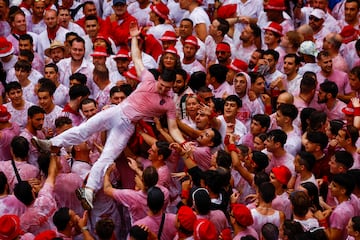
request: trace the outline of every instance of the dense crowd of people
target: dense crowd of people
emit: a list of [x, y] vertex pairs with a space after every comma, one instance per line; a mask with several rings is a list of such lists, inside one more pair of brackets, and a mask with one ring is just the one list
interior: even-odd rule
[[258, 240], [288, 240], [303, 239], [360, 240], [360, 38], [360, 0], [207, 0], [109, 0], [105, 1], [43, 0], [0, 0], [0, 185], [0, 240], [83, 239], [87, 240], [132, 239]]

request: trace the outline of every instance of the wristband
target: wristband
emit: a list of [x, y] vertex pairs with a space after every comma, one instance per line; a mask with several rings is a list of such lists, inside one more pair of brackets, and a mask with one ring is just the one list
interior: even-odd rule
[[81, 232], [88, 231], [88, 227], [86, 226], [85, 226], [81, 228]]
[[188, 199], [190, 194], [189, 195], [189, 190], [184, 190], [184, 188], [181, 192], [181, 198], [184, 199]]
[[360, 116], [360, 107], [355, 107], [354, 110], [354, 116]]
[[330, 227], [328, 225], [327, 219], [325, 218], [326, 219], [318, 220], [320, 226], [326, 228]]

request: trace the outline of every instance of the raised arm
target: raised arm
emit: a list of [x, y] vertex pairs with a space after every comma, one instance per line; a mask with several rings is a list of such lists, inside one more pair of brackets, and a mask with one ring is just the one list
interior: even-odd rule
[[140, 30], [137, 25], [137, 22], [131, 22], [130, 25], [130, 35], [132, 39], [131, 42], [131, 56], [138, 76], [140, 76], [142, 72], [145, 68], [143, 63], [142, 61], [141, 52], [138, 46], [138, 41], [137, 37], [139, 36], [140, 32]]
[[176, 142], [180, 143], [184, 143], [185, 141], [185, 140], [180, 131], [178, 127], [175, 119], [169, 119], [167, 120], [169, 132], [171, 136]]

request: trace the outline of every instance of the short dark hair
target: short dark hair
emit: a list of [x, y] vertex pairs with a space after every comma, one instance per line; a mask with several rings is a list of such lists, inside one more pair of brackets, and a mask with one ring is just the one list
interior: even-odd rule
[[65, 230], [67, 225], [71, 218], [69, 213], [70, 209], [67, 207], [61, 207], [54, 213], [53, 218], [53, 222], [55, 226], [56, 226], [58, 231], [62, 231]]
[[214, 137], [212, 138], [213, 146], [211, 147], [216, 147], [220, 145], [222, 141], [222, 137], [220, 133], [217, 129], [213, 128], [211, 128], [214, 133]]
[[35, 200], [33, 196], [32, 189], [31, 185], [26, 181], [21, 181], [17, 183], [16, 182], [14, 189], [14, 193], [15, 197], [25, 205], [28, 206], [30, 206], [34, 200]]
[[261, 184], [260, 183], [259, 189], [259, 193], [261, 197], [265, 203], [271, 203], [276, 196], [275, 193], [275, 188], [273, 184], [269, 182], [265, 182]]
[[82, 109], [83, 105], [90, 104], [88, 103], [93, 103], [95, 107], [97, 107], [97, 103], [94, 99], [90, 98], [87, 98], [83, 99], [80, 103], [80, 109]]
[[93, 15], [90, 15], [85, 17], [85, 22], [89, 20], [95, 20], [98, 24], [98, 20], [97, 16]]
[[20, 89], [22, 92], [22, 88], [19, 82], [17, 81], [12, 81], [5, 85], [5, 92], [8, 93], [12, 90], [16, 89], [14, 90]]
[[301, 61], [299, 56], [297, 54], [293, 53], [289, 53], [284, 56], [284, 60], [287, 58], [294, 58], [295, 60], [295, 65], [300, 65]]
[[237, 108], [243, 107], [242, 106], [242, 102], [240, 98], [236, 95], [229, 95], [229, 96], [225, 98], [225, 103], [228, 102], [235, 102], [237, 106]]
[[70, 74], [69, 80], [71, 80], [75, 79], [79, 81], [81, 83], [79, 84], [85, 85], [87, 83], [87, 79], [86, 75], [78, 72], [76, 73], [75, 73], [71, 75]]
[[357, 128], [352, 125], [347, 125], [341, 129], [339, 129], [345, 131], [346, 135], [345, 133], [345, 139], [351, 138], [352, 143], [350, 143], [354, 146], [355, 146], [357, 139], [358, 141], [359, 136], [359, 132]]
[[155, 214], [159, 213], [162, 209], [164, 204], [165, 197], [164, 194], [159, 187], [154, 186], [149, 189], [147, 193], [147, 204], [150, 210]]
[[286, 117], [289, 117], [292, 121], [295, 120], [298, 115], [298, 109], [292, 104], [287, 104], [283, 103], [279, 105], [278, 109], [281, 113], [283, 115]]
[[6, 175], [5, 176], [4, 172], [0, 171], [0, 194], [4, 194], [5, 193], [6, 187], [8, 183]]
[[275, 224], [268, 222], [263, 225], [261, 229], [261, 233], [264, 238], [264, 240], [278, 240], [279, 236], [279, 230], [277, 226]]
[[344, 150], [337, 150], [339, 151], [335, 151], [334, 158], [335, 156], [335, 161], [340, 164], [341, 164], [348, 169], [349, 169], [353, 166], [354, 162], [354, 158], [353, 158], [352, 154]]
[[175, 82], [176, 78], [176, 71], [174, 70], [164, 69], [162, 73], [160, 75], [161, 79], [166, 82]]
[[299, 155], [300, 159], [300, 165], [304, 165], [305, 167], [308, 171], [312, 171], [313, 168], [315, 164], [316, 160], [313, 154], [304, 151], [300, 151], [297, 155]]
[[356, 231], [360, 232], [360, 216], [353, 216], [355, 217], [351, 217], [353, 218], [351, 219], [353, 223], [353, 227], [354, 231]]
[[267, 129], [268, 129], [270, 125], [270, 121], [271, 121], [269, 116], [266, 114], [255, 114], [252, 118], [252, 120], [258, 121], [261, 126], [261, 127], [265, 127], [267, 131]]
[[334, 99], [335, 97], [336, 99], [338, 92], [338, 87], [335, 82], [327, 80], [324, 81], [324, 82], [320, 84], [320, 89], [326, 93], [330, 93]]
[[33, 45], [33, 39], [31, 35], [29, 34], [22, 34], [19, 36], [19, 40], [29, 40], [31, 45]]
[[85, 85], [75, 85], [71, 87], [69, 91], [70, 100], [74, 100], [78, 97], [86, 97], [90, 95], [90, 91], [88, 87]]
[[102, 240], [110, 240], [113, 234], [115, 227], [115, 225], [112, 219], [108, 218], [103, 218], [105, 219], [100, 219], [100, 220], [96, 222], [96, 226], [95, 227], [96, 233], [99, 237]]
[[218, 64], [214, 64], [210, 66], [208, 72], [210, 75], [210, 76], [215, 78], [217, 83], [221, 84], [225, 82], [227, 73], [228, 72], [228, 68], [222, 65]]
[[23, 56], [27, 57], [29, 62], [32, 63], [34, 59], [34, 53], [30, 50], [20, 50], [19, 52], [19, 56]]
[[29, 152], [29, 143], [27, 139], [22, 136], [15, 136], [12, 140], [10, 145], [13, 153], [15, 156], [16, 157], [23, 159], [27, 157]]
[[148, 232], [139, 226], [137, 225], [135, 225], [130, 228], [129, 235], [136, 240], [141, 240], [148, 239]]
[[57, 74], [58, 72], [58, 68], [56, 64], [54, 63], [48, 63], [50, 64], [46, 64], [44, 68], [44, 69], [47, 68], [53, 68]]
[[16, 70], [23, 70], [29, 73], [30, 72], [31, 72], [32, 67], [30, 62], [29, 62], [25, 60], [19, 60], [15, 63], [14, 68]]
[[45, 114], [45, 110], [42, 108], [38, 106], [34, 105], [30, 107], [29, 108], [27, 112], [28, 117], [32, 118], [32, 116], [33, 118], [35, 114]]
[[263, 55], [272, 55], [274, 59], [276, 62], [278, 61], [280, 56], [278, 51], [277, 51], [273, 49], [268, 49], [266, 50], [265, 50]]
[[308, 196], [305, 192], [301, 191], [296, 191], [290, 194], [290, 200], [293, 207], [293, 213], [300, 217], [304, 217], [308, 212], [309, 207], [310, 209], [311, 203], [310, 199]]
[[68, 117], [64, 116], [60, 116], [62, 117], [57, 117], [59, 118], [55, 119], [55, 127], [58, 128], [63, 126], [67, 124], [72, 124], [72, 120]]
[[307, 94], [311, 92], [312, 90], [316, 89], [317, 82], [316, 79], [315, 79], [311, 77], [306, 77], [304, 75], [300, 83], [300, 93], [304, 93]]
[[275, 129], [268, 132], [268, 138], [273, 138], [271, 139], [275, 142], [273, 143], [279, 142], [283, 148], [283, 146], [284, 146], [287, 140], [287, 135], [283, 130], [277, 129]]
[[260, 151], [253, 150], [252, 153], [252, 159], [256, 165], [255, 172], [259, 172], [264, 170], [268, 165], [269, 164], [269, 160], [268, 156], [264, 153]]
[[217, 165], [228, 169], [231, 167], [232, 162], [231, 155], [227, 152], [224, 150], [221, 149], [217, 151], [217, 155], [216, 160]]
[[156, 142], [156, 146], [158, 149], [158, 155], [162, 155], [163, 156], [163, 160], [165, 160], [170, 156], [172, 152], [170, 148], [168, 147], [170, 146], [168, 142], [162, 141], [158, 141]]
[[188, 78], [188, 74], [187, 73], [184, 69], [180, 68], [176, 68], [175, 71], [177, 75], [181, 75], [185, 82], [186, 82], [187, 78]]
[[338, 184], [344, 188], [346, 189], [346, 196], [350, 196], [355, 187], [355, 184], [351, 176], [347, 173], [340, 173], [335, 175], [332, 181]]
[[158, 181], [158, 173], [155, 167], [151, 166], [149, 166], [145, 168], [142, 175], [143, 182], [146, 189], [148, 189], [156, 185]]
[[70, 45], [72, 46], [74, 42], [79, 42], [83, 43], [85, 49], [85, 42], [83, 38], [79, 36], [77, 36], [77, 37], [71, 40]]
[[220, 23], [218, 27], [217, 27], [219, 31], [221, 31], [222, 36], [225, 36], [228, 32], [230, 27], [229, 23], [226, 19], [220, 18], [216, 18], [216, 20]]
[[189, 80], [188, 85], [194, 92], [199, 91], [202, 87], [206, 87], [206, 73], [202, 71], [197, 71], [193, 73], [192, 73]]

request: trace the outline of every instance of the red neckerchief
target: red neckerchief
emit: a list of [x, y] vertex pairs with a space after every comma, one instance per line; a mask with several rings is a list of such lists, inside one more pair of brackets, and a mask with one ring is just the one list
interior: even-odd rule
[[64, 112], [68, 112], [76, 115], [80, 115], [80, 113], [79, 112], [72, 109], [68, 103], [64, 106], [63, 111]]
[[26, 29], [25, 31], [19, 31], [15, 29], [13, 29], [12, 33], [18, 35], [22, 35], [27, 33]]
[[47, 31], [49, 40], [54, 40], [56, 36], [56, 34], [60, 26], [59, 24], [55, 29], [51, 29], [51, 30], [47, 28]]
[[32, 6], [24, 2], [21, 2], [21, 4], [19, 6], [20, 9], [22, 7], [28, 9], [26, 10], [30, 10], [31, 7]]

